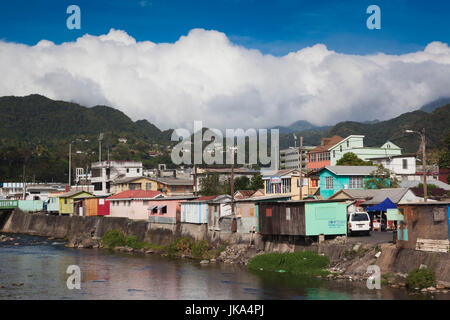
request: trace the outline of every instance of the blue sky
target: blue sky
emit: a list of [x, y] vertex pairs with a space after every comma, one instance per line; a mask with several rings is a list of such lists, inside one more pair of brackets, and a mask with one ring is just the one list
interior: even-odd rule
[[[450, 43], [450, 20], [448, 16], [450, 9], [450, 1], [362, 0], [347, 1], [303, 0], [276, 0], [268, 1], [246, 0], [130, 0], [126, 1], [114, 0], [47, 0], [37, 1], [25, 0], [23, 1], [3, 1], [0, 5], [0, 39], [32, 45], [43, 39], [51, 40], [56, 43], [71, 41], [86, 33], [94, 35], [106, 34], [112, 28], [124, 30], [138, 41], [149, 40], [157, 43], [164, 42], [173, 42], [193, 28], [200, 28], [217, 30], [225, 33], [232, 42], [278, 56], [319, 43], [325, 44], [329, 49], [348, 54], [365, 54], [379, 52], [398, 54], [421, 50], [430, 42], [435, 41]], [[80, 5], [82, 17], [82, 30], [67, 30], [66, 25], [66, 7], [72, 4]], [[381, 8], [381, 30], [369, 30], [366, 26], [366, 8], [373, 3]]]

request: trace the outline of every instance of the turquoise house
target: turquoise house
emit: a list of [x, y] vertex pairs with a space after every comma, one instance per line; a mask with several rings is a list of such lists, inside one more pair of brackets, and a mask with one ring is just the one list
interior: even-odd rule
[[354, 201], [340, 200], [303, 200], [301, 201], [290, 201], [264, 202], [259, 204], [259, 232], [263, 235], [297, 236], [308, 237], [323, 235], [343, 235], [347, 234], [347, 214], [354, 209]]
[[327, 199], [337, 192], [343, 189], [365, 189], [365, 181], [371, 178], [371, 173], [378, 168], [375, 166], [330, 166], [323, 168], [319, 171], [320, 177], [320, 195], [325, 199]]

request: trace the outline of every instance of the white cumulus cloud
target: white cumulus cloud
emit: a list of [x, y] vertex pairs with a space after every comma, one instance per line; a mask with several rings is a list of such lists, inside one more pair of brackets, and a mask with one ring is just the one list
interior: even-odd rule
[[302, 118], [318, 125], [331, 124], [344, 120], [387, 119], [412, 110], [439, 97], [450, 96], [450, 48], [446, 43], [432, 42], [422, 51], [399, 55], [378, 54], [361, 56], [337, 53], [320, 44], [277, 57], [233, 44], [223, 32], [194, 29], [174, 43], [138, 42], [124, 31], [111, 29], [108, 34], [99, 36], [85, 35], [75, 41], [58, 45], [44, 39], [34, 46], [0, 41], [0, 94], [21, 96], [36, 93], [56, 99], [76, 102], [88, 106], [103, 104], [118, 108], [134, 119], [147, 119], [163, 129], [185, 127], [191, 127], [194, 120], [202, 120], [204, 125], [217, 128], [265, 128], [277, 125], [287, 125]]

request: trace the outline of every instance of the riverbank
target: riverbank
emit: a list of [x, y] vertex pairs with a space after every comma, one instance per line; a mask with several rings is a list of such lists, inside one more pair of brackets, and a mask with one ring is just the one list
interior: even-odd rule
[[[115, 246], [112, 250], [129, 253], [169, 255], [181, 258], [196, 259], [203, 264], [220, 262], [226, 264], [233, 264], [247, 266], [250, 260], [257, 255], [272, 252], [314, 251], [329, 258], [330, 262], [329, 273], [324, 279], [331, 280], [344, 280], [352, 282], [365, 282], [371, 274], [367, 272], [368, 265], [376, 265], [380, 267], [383, 285], [395, 288], [406, 288], [406, 276], [410, 271], [423, 266], [435, 272], [436, 285], [427, 289], [423, 293], [447, 294], [450, 289], [450, 253], [425, 252], [407, 249], [397, 249], [394, 244], [387, 243], [379, 244], [350, 242], [346, 237], [339, 237], [334, 239], [308, 245], [291, 243], [287, 241], [276, 241], [255, 236], [251, 242], [246, 239], [235, 238], [233, 242], [209, 237], [203, 226], [175, 226], [171, 230], [145, 221], [134, 221], [123, 218], [50, 216], [41, 214], [26, 214], [16, 211], [0, 218], [0, 231], [7, 233], [18, 233], [42, 236], [54, 239], [58, 238], [67, 240], [67, 246], [73, 248], [103, 248], [102, 238], [108, 231], [117, 230], [128, 236], [134, 237], [135, 241], [148, 244], [150, 246], [134, 247], [126, 244]], [[192, 254], [193, 245], [202, 247], [202, 254]], [[183, 243], [178, 239], [193, 239]], [[172, 247], [172, 253], [167, 249]]]

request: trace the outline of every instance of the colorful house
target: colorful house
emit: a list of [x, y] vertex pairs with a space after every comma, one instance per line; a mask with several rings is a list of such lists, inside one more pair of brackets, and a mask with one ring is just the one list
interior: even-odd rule
[[[265, 186], [265, 196], [280, 196], [289, 197], [295, 200], [299, 200], [299, 180], [299, 171], [295, 169], [288, 170], [280, 170], [270, 175], [264, 175], [263, 179]], [[309, 182], [308, 177], [304, 176], [302, 190], [302, 194], [305, 198], [310, 192], [309, 186]]]
[[339, 136], [334, 136], [330, 138], [322, 138], [321, 145], [318, 146], [309, 151], [307, 154], [308, 159], [306, 168], [309, 170], [318, 169], [331, 165], [330, 149], [338, 143], [344, 139]]
[[433, 251], [448, 252], [450, 248], [450, 202], [420, 202], [418, 203], [411, 203], [398, 205], [398, 214], [400, 217], [398, 221], [397, 247], [404, 248], [428, 251]]
[[157, 191], [158, 187], [157, 183], [153, 180], [149, 178], [144, 176], [138, 177], [127, 177], [114, 180], [112, 187], [113, 194], [117, 194], [129, 190], [148, 190]]
[[287, 201], [291, 199], [289, 196], [284, 196], [273, 195], [269, 196], [253, 196], [248, 198], [242, 199], [237, 199], [235, 202], [235, 210], [237, 221], [236, 226], [237, 232], [244, 233], [259, 232], [259, 225], [258, 221], [259, 213], [259, 204], [264, 202], [283, 201]]
[[83, 201], [84, 199], [94, 197], [94, 195], [85, 191], [72, 190], [68, 192], [64, 193], [59, 196], [59, 215], [64, 214], [84, 216], [84, 208]]
[[84, 200], [85, 214], [85, 216], [102, 216], [109, 215], [110, 213], [110, 202], [106, 201], [105, 197], [96, 197], [94, 198], [88, 198]]
[[203, 196], [196, 199], [183, 202], [180, 203], [181, 207], [181, 222], [200, 224], [208, 223], [208, 206], [209, 208], [208, 202], [218, 197], [216, 196]]
[[263, 235], [300, 236], [306, 237], [322, 235], [343, 235], [347, 234], [347, 214], [356, 210], [352, 201], [339, 201], [317, 200], [315, 201], [292, 201], [264, 202], [259, 204], [259, 232]]
[[329, 166], [324, 168], [323, 168], [318, 172], [320, 175], [320, 195], [325, 199], [327, 199], [340, 190], [345, 189], [365, 189], [365, 181], [371, 177], [371, 173], [378, 168], [375, 166]]
[[180, 203], [185, 201], [194, 199], [196, 197], [167, 197], [159, 191], [147, 190], [128, 190], [109, 197], [105, 200], [110, 202], [110, 217], [124, 217], [137, 220], [147, 220], [153, 223], [174, 224], [181, 220], [181, 210]]
[[140, 190], [159, 191], [167, 196], [193, 196], [193, 180], [187, 179], [183, 179], [172, 177], [148, 177], [142, 176], [140, 177], [129, 177], [115, 180], [113, 184], [113, 192], [116, 194], [124, 191], [131, 190]]
[[149, 215], [149, 211], [148, 209], [150, 200], [152, 200], [159, 196], [162, 196], [161, 192], [157, 191], [147, 190], [127, 190], [114, 195], [107, 198], [105, 200], [110, 203], [110, 217], [125, 217], [130, 219], [141, 220], [147, 220]]
[[346, 153], [351, 152], [357, 155], [361, 159], [366, 161], [370, 159], [378, 158], [382, 158], [401, 155], [401, 148], [396, 145], [390, 141], [386, 141], [381, 147], [364, 147], [364, 135], [351, 135], [340, 141], [328, 149], [330, 153], [330, 165], [335, 166], [337, 161], [343, 157]]

